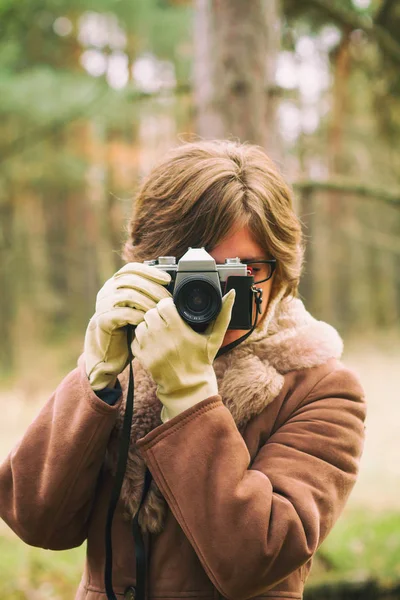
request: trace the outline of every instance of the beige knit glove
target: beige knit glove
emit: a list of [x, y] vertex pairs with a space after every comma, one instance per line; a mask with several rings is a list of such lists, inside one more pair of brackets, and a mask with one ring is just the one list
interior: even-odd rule
[[143, 321], [146, 311], [154, 308], [161, 299], [168, 299], [171, 295], [164, 286], [169, 283], [171, 279], [170, 275], [154, 267], [140, 263], [132, 262], [125, 265], [108, 280], [97, 294], [96, 310], [87, 327], [84, 345], [84, 350], [86, 365], [86, 372], [92, 389], [96, 391], [108, 387], [114, 387], [118, 374], [122, 372], [129, 361], [126, 324], [137, 325]]
[[163, 300], [145, 314], [144, 321], [137, 326], [132, 347], [133, 354], [150, 373], [157, 385], [157, 396], [164, 405], [161, 414], [161, 419], [163, 423], [201, 401], [218, 393], [218, 387], [213, 365], [214, 359], [222, 343], [231, 318], [231, 313], [235, 298], [235, 290], [231, 289], [222, 299], [222, 308], [216, 319], [210, 324], [204, 333], [196, 333], [180, 316], [171, 297]]

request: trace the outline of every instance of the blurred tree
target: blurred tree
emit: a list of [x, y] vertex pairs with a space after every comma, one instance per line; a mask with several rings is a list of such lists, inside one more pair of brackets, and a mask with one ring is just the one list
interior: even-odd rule
[[272, 154], [276, 154], [279, 146], [276, 125], [276, 109], [270, 89], [274, 89], [276, 62], [280, 44], [279, 22], [280, 24], [278, 0], [257, 0], [251, 3], [244, 3], [239, 0], [197, 0], [195, 20], [195, 63], [194, 68], [195, 102], [197, 114], [197, 131], [203, 137], [236, 137], [242, 140], [266, 146]]
[[[317, 159], [322, 167], [324, 177], [338, 179], [348, 177], [371, 186], [379, 184], [394, 188], [399, 185], [399, 153], [395, 147], [398, 134], [400, 110], [399, 100], [393, 93], [398, 85], [398, 41], [392, 26], [388, 27], [389, 20], [396, 23], [399, 6], [396, 2], [372, 2], [361, 10], [357, 1], [327, 2], [323, 0], [311, 0], [301, 4], [283, 0], [286, 28], [291, 34], [284, 39], [286, 46], [294, 55], [304, 40], [323, 56], [326, 40], [336, 32], [336, 40], [328, 49], [331, 83], [323, 100], [318, 129], [311, 135], [304, 134], [293, 151], [302, 151], [303, 177], [309, 177]], [[324, 192], [312, 192], [310, 188], [303, 192], [300, 209], [309, 243], [306, 256], [306, 270], [301, 289], [312, 311], [345, 329], [371, 327], [373, 322], [388, 328], [400, 319], [400, 281], [395, 240], [400, 232], [400, 223], [395, 211], [381, 204], [377, 195], [376, 206], [339, 188]], [[383, 238], [391, 230], [392, 238]], [[375, 287], [379, 280], [379, 294]], [[376, 234], [383, 243], [380, 247]], [[374, 228], [376, 235], [370, 235]]]

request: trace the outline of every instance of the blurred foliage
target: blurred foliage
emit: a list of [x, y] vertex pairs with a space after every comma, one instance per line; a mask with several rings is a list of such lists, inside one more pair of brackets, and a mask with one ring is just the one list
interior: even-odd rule
[[16, 4], [8, 0], [0, 0], [1, 37], [0, 46], [0, 62], [3, 68], [9, 68], [17, 71], [39, 64], [49, 64], [58, 68], [63, 65], [68, 68], [77, 68], [72, 50], [76, 49], [76, 36], [61, 37], [54, 31], [54, 23], [58, 17], [68, 17], [76, 27], [80, 16], [88, 12], [102, 13], [115, 16], [133, 45], [136, 54], [151, 50], [160, 57], [172, 60], [181, 58], [177, 41], [184, 43], [190, 39], [189, 21], [191, 13], [191, 5], [169, 2], [162, 0], [136, 0], [131, 3], [114, 0], [83, 1], [49, 0], [42, 2], [35, 0], [24, 0]]
[[325, 564], [329, 566], [329, 571], [340, 575], [342, 579], [360, 579], [370, 577], [377, 579], [384, 585], [388, 585], [400, 580], [400, 513], [392, 511], [374, 514], [368, 509], [359, 510], [352, 509], [345, 518], [339, 520], [326, 540], [321, 546], [320, 551], [324, 558]]
[[[102, 112], [102, 119], [111, 124], [119, 117], [120, 110], [129, 105], [132, 98], [131, 86], [115, 93], [106, 85], [103, 76], [98, 83], [85, 70], [79, 61], [83, 48], [78, 39], [80, 19], [92, 11], [96, 14], [104, 13], [108, 18], [116, 18], [126, 39], [120, 42], [125, 51], [133, 58], [144, 52], [153, 52], [158, 58], [171, 61], [175, 67], [177, 78], [185, 81], [189, 78], [190, 56], [187, 47], [190, 37], [190, 12], [187, 6], [173, 5], [155, 0], [137, 0], [133, 3], [105, 0], [98, 2], [85, 1], [78, 3], [54, 0], [44, 2], [31, 2], [27, 0], [17, 4], [2, 0], [0, 7], [1, 36], [0, 41], [0, 114], [6, 127], [5, 135], [1, 135], [4, 145], [0, 143], [0, 157], [7, 157], [9, 144], [15, 144], [15, 133], [27, 137], [32, 127], [43, 124], [47, 126], [55, 119], [57, 123], [67, 126], [71, 119], [95, 115], [101, 106], [108, 109]], [[54, 25], [59, 18], [70, 20], [72, 30], [70, 34], [62, 36], [55, 32]], [[102, 51], [107, 55], [114, 51], [109, 38], [102, 45]]]
[[6, 537], [0, 536], [0, 590], [2, 597], [8, 600], [29, 600], [34, 597], [63, 599], [68, 600], [74, 596], [80, 580], [84, 561], [84, 547], [61, 552], [53, 552], [27, 546], [17, 538], [8, 536]]

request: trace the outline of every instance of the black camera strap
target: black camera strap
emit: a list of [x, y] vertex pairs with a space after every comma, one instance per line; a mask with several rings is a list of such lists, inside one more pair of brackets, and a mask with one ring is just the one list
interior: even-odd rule
[[[134, 402], [134, 382], [132, 362], [133, 358], [131, 347], [134, 327], [130, 325], [127, 328], [127, 339], [129, 355], [129, 382], [122, 433], [118, 455], [117, 468], [106, 520], [105, 537], [105, 558], [104, 581], [107, 600], [117, 600], [112, 584], [112, 522], [120, 494], [125, 473], [129, 449]], [[136, 562], [136, 586], [129, 588], [134, 594], [135, 600], [146, 600], [147, 572], [147, 560], [143, 536], [139, 524], [139, 513], [151, 484], [152, 476], [150, 470], [146, 467], [144, 486], [140, 503], [132, 522], [132, 531], [134, 538]], [[216, 358], [228, 352], [241, 343], [252, 334], [257, 325], [258, 317], [262, 312], [261, 306], [262, 302], [262, 288], [252, 288], [256, 305], [256, 313], [253, 326], [245, 335], [220, 349], [217, 354]]]
[[120, 494], [125, 473], [130, 443], [130, 439], [134, 400], [134, 383], [132, 363], [133, 356], [132, 354], [131, 345], [133, 338], [133, 326], [129, 325], [127, 328], [127, 336], [129, 363], [130, 365], [129, 382], [122, 433], [119, 447], [116, 473], [107, 514], [105, 533], [105, 560], [104, 579], [106, 595], [108, 600], [117, 600], [112, 585], [112, 522]]

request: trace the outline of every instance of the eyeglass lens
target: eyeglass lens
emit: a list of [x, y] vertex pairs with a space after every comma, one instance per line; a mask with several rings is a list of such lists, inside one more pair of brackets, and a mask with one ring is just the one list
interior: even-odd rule
[[251, 267], [252, 273], [254, 277], [254, 283], [260, 282], [266, 279], [270, 278], [272, 272], [272, 268], [271, 264], [259, 262], [250, 262], [246, 264]]

